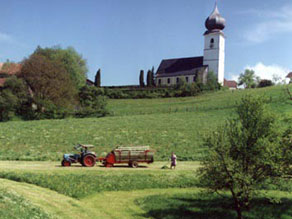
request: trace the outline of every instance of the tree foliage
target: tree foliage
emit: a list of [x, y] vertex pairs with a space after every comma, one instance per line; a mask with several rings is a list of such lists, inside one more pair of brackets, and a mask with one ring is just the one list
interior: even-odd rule
[[70, 78], [69, 74], [61, 61], [57, 60], [52, 60], [45, 56], [38, 53], [31, 55], [28, 59], [24, 60], [21, 72], [20, 77], [24, 79], [32, 91], [33, 95], [34, 102], [38, 105], [38, 109], [43, 111], [46, 107], [46, 103], [54, 104], [58, 107], [71, 108], [76, 104], [76, 96], [77, 92], [76, 88]]
[[26, 111], [26, 107], [31, 104], [31, 99], [28, 88], [23, 80], [19, 79], [16, 76], [12, 76], [6, 80], [3, 87], [0, 91], [0, 121], [5, 121], [9, 120], [15, 116], [19, 116], [24, 117], [25, 111]]
[[[275, 116], [266, 107], [266, 100], [260, 97], [245, 96], [237, 107], [237, 118], [229, 120], [224, 126], [220, 127], [206, 138], [204, 145], [209, 152], [202, 164], [200, 171], [200, 177], [202, 181], [207, 187], [216, 192], [227, 189], [231, 192], [238, 218], [242, 218], [242, 211], [250, 207], [250, 199], [255, 196], [257, 192], [256, 187], [264, 183], [267, 178], [278, 177], [284, 174], [289, 167], [291, 156], [285, 152], [291, 150], [292, 143], [287, 142], [287, 137], [283, 141], [282, 134], [277, 126]], [[291, 136], [291, 131], [286, 136]]]
[[258, 88], [268, 87], [269, 86], [273, 86], [274, 85], [272, 81], [270, 80], [261, 80], [258, 85]]
[[81, 109], [77, 112], [76, 116], [79, 117], [93, 117], [91, 116], [98, 117], [104, 116], [109, 113], [108, 112], [106, 108], [107, 104], [107, 98], [105, 97], [104, 90], [101, 88], [85, 86], [80, 89], [79, 93], [80, 105]]
[[147, 87], [151, 87], [152, 85], [152, 72], [149, 70], [148, 69], [147, 76]]
[[153, 75], [155, 75], [154, 71], [155, 73], [154, 65], [151, 70], [151, 86], [155, 87], [155, 76]]
[[208, 72], [206, 87], [207, 87], [207, 90], [218, 90], [222, 87], [221, 86], [218, 82], [218, 81], [217, 77], [213, 71], [212, 71]]
[[255, 88], [257, 84], [257, 82], [259, 79], [255, 74], [255, 72], [253, 70], [247, 69], [246, 68], [245, 72], [240, 74], [239, 79], [239, 86], [242, 85], [244, 85], [245, 88]]
[[139, 79], [139, 83], [140, 87], [144, 87], [145, 86], [144, 79], [144, 71], [142, 70], [141, 69]]
[[100, 87], [101, 85], [101, 69], [98, 69], [98, 70], [95, 76], [95, 82], [94, 83], [96, 87]]
[[44, 48], [38, 47], [33, 54], [34, 55], [40, 55], [45, 57], [52, 62], [58, 62], [60, 66], [64, 69], [67, 74], [69, 74], [71, 80], [77, 89], [78, 89], [84, 86], [86, 82], [87, 74], [88, 71], [86, 62], [81, 55], [77, 53], [75, 49], [73, 47], [69, 47], [65, 49], [63, 49], [60, 47]]

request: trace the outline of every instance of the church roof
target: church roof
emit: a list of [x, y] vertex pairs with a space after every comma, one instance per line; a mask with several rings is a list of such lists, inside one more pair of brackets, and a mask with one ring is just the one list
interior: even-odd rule
[[157, 76], [169, 75], [183, 75], [190, 74], [191, 72], [191, 70], [198, 68], [207, 67], [203, 65], [203, 56], [201, 56], [199, 57], [180, 58], [174, 59], [170, 59], [162, 60], [162, 61], [156, 73]]
[[225, 28], [226, 21], [220, 14], [217, 6], [217, 2], [216, 1], [215, 7], [213, 11], [210, 16], [206, 19], [205, 24], [206, 27], [208, 31], [204, 34], [206, 34], [214, 32], [219, 32]]

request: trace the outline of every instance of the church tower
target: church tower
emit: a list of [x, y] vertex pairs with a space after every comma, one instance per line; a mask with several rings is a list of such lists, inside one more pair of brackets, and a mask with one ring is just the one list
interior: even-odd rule
[[204, 57], [203, 64], [209, 66], [209, 72], [212, 71], [217, 77], [219, 83], [223, 85], [224, 83], [225, 61], [225, 37], [223, 31], [226, 22], [224, 18], [220, 15], [217, 5], [217, 0], [215, 6], [213, 13], [212, 11], [212, 13], [207, 19], [205, 23], [207, 30], [204, 35], [205, 39], [204, 48]]

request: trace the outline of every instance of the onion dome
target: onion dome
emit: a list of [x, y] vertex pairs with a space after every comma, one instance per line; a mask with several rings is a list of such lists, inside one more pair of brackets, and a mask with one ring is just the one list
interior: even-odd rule
[[217, 6], [217, 2], [216, 2], [214, 10], [210, 16], [207, 19], [205, 23], [205, 25], [208, 30], [206, 33], [217, 32], [218, 32], [222, 31], [225, 27], [226, 21], [220, 14]]

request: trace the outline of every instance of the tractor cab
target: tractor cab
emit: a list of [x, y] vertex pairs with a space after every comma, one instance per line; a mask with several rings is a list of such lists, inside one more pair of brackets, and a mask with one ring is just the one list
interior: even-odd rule
[[64, 153], [62, 163], [61, 161], [62, 166], [71, 166], [72, 163], [81, 163], [82, 165], [83, 166], [88, 167], [92, 167], [95, 165], [96, 161], [96, 153], [94, 152], [89, 151], [89, 149], [94, 147], [93, 145], [89, 145], [79, 144], [74, 147], [75, 151], [76, 150], [80, 152], [77, 154], [65, 154]]

